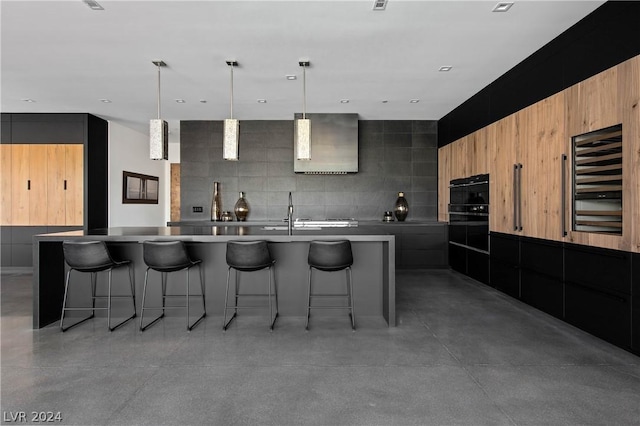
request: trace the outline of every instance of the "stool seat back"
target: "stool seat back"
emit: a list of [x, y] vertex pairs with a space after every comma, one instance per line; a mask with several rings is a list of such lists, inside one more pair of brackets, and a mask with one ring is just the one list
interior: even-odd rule
[[337, 271], [345, 269], [353, 265], [353, 257], [351, 248], [351, 244], [349, 240], [339, 240], [337, 241], [312, 241], [309, 248], [308, 261], [309, 266], [324, 271]]
[[162, 272], [171, 272], [183, 269], [193, 265], [194, 263], [190, 258], [183, 241], [143, 241], [143, 256], [145, 264], [150, 268]]
[[242, 271], [255, 271], [267, 268], [273, 265], [274, 261], [271, 255], [267, 241], [229, 241], [227, 244], [226, 257], [226, 261], [229, 267]]
[[65, 260], [70, 267], [81, 272], [99, 272], [111, 268], [117, 264], [111, 257], [105, 243], [102, 241], [63, 241], [63, 252]]

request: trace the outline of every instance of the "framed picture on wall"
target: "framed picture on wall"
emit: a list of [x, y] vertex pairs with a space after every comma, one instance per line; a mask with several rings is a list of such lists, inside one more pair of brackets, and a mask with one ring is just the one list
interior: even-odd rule
[[123, 189], [122, 204], [158, 204], [158, 200], [159, 178], [154, 176], [147, 175], [125, 171], [123, 171]]

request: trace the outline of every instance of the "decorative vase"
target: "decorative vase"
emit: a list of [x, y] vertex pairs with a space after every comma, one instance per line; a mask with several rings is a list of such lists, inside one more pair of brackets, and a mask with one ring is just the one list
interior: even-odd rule
[[234, 208], [234, 212], [236, 216], [237, 221], [246, 221], [247, 217], [249, 213], [249, 205], [245, 198], [245, 192], [239, 192], [239, 198], [236, 203]]
[[404, 196], [404, 192], [399, 192], [398, 197], [395, 203], [395, 207], [394, 211], [397, 220], [401, 222], [405, 220], [408, 214], [409, 206], [407, 201]]
[[221, 210], [222, 208], [220, 195], [219, 190], [219, 182], [214, 182], [213, 187], [213, 192], [211, 208], [211, 221], [221, 221]]

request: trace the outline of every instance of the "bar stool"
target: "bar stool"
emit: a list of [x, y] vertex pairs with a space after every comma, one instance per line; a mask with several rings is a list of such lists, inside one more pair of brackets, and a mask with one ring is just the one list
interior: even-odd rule
[[[187, 330], [190, 331], [206, 316], [205, 295], [204, 281], [202, 275], [201, 260], [192, 260], [189, 256], [183, 241], [143, 241], [143, 255], [144, 261], [147, 266], [143, 291], [142, 306], [140, 324], [140, 330], [144, 331], [159, 320], [164, 317], [166, 309], [186, 308], [187, 312], [186, 318]], [[150, 269], [161, 273], [162, 306], [156, 307], [145, 307], [145, 302], [149, 273]], [[186, 270], [186, 294], [166, 294], [168, 273]], [[190, 295], [190, 286], [189, 271], [193, 266], [198, 266], [200, 278], [201, 295]], [[201, 316], [190, 325], [190, 297], [201, 297], [203, 312]], [[144, 310], [162, 310], [162, 314], [153, 320], [148, 325], [143, 325]], [[166, 299], [184, 297], [186, 301], [184, 305], [178, 306], [166, 306]]]
[[[277, 288], [273, 266], [275, 262], [271, 255], [268, 245], [266, 241], [228, 241], [226, 251], [226, 261], [228, 265], [227, 283], [225, 295], [225, 301], [223, 325], [223, 330], [227, 329], [229, 325], [237, 315], [237, 309], [257, 308], [256, 306], [238, 305], [238, 298], [243, 296], [256, 297], [267, 297], [270, 316], [270, 330], [273, 330], [275, 322], [278, 316], [278, 311]], [[268, 293], [255, 294], [243, 293], [239, 293], [240, 276], [240, 272], [253, 272], [262, 270], [269, 269]], [[234, 296], [235, 302], [233, 306], [229, 306], [228, 301], [229, 297], [230, 277], [231, 269], [235, 269], [235, 287]], [[227, 313], [231, 309], [235, 311], [227, 323]], [[272, 299], [275, 299], [275, 316], [273, 310]]]
[[[111, 256], [104, 241], [63, 241], [63, 250], [64, 258], [69, 267], [66, 278], [60, 326], [62, 333], [94, 317], [96, 310], [107, 310], [108, 328], [111, 332], [136, 316], [135, 296], [130, 260], [114, 261]], [[75, 271], [91, 274], [91, 289], [92, 307], [67, 308], [67, 302], [71, 272]], [[124, 266], [128, 266], [131, 296], [120, 295], [115, 296], [111, 294], [112, 280], [112, 270]], [[111, 310], [113, 298], [131, 298], [133, 307], [133, 315], [112, 327], [111, 322]], [[92, 310], [91, 315], [65, 328], [64, 323], [65, 311]], [[106, 296], [96, 294], [97, 272], [108, 271], [108, 292]], [[107, 307], [96, 308], [96, 299], [107, 299]]]
[[[353, 263], [351, 244], [349, 240], [326, 241], [316, 241], [310, 241], [308, 257], [309, 271], [308, 278], [308, 294], [307, 317], [305, 327], [308, 331], [309, 327], [310, 309], [348, 309], [351, 320], [352, 330], [356, 330], [355, 321], [352, 278], [351, 267]], [[329, 272], [333, 272], [346, 270], [346, 294], [322, 294], [312, 293], [312, 273], [313, 269]], [[347, 306], [312, 306], [312, 298], [342, 298], [347, 297]]]

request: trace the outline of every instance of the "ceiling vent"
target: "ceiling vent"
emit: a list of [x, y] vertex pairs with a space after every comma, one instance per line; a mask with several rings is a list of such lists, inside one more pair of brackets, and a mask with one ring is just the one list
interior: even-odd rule
[[374, 0], [373, 10], [385, 10], [387, 3], [388, 0]]

